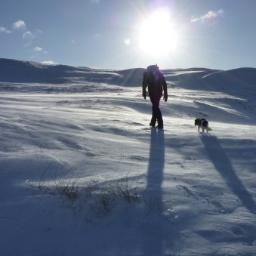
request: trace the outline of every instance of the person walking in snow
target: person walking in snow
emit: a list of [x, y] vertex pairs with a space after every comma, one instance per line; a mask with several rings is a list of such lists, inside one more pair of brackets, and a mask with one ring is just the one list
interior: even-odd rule
[[164, 91], [164, 98], [165, 102], [167, 101], [168, 97], [167, 86], [166, 81], [163, 75], [160, 71], [158, 66], [156, 65], [149, 65], [143, 75], [142, 95], [145, 100], [147, 95], [147, 90], [146, 90], [148, 87], [148, 94], [150, 98], [152, 105], [152, 116], [150, 124], [151, 127], [155, 127], [157, 121], [158, 125], [157, 128], [159, 129], [163, 129], [163, 123], [162, 114], [159, 107], [160, 100]]

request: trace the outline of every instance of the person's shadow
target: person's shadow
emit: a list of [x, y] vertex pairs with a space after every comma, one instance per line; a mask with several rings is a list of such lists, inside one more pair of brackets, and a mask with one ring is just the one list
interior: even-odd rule
[[251, 195], [244, 186], [233, 168], [232, 164], [218, 140], [217, 137], [208, 135], [210, 136], [201, 136], [201, 139], [204, 145], [209, 157], [214, 165], [216, 169], [222, 177], [230, 189], [240, 200], [244, 207], [248, 209], [252, 213], [256, 214], [256, 205]]
[[162, 190], [161, 188], [163, 180], [163, 176], [165, 159], [165, 149], [164, 132], [165, 131], [161, 130], [152, 129], [151, 132], [150, 150], [149, 153], [149, 161], [147, 175], [147, 180], [145, 192], [145, 197], [154, 198], [158, 205], [157, 209], [161, 210], [162, 194]]
[[151, 129], [151, 137], [149, 157], [149, 162], [147, 176], [147, 182], [144, 194], [148, 209], [149, 212], [152, 216], [151, 223], [144, 226], [143, 235], [143, 248], [144, 255], [156, 255], [160, 256], [163, 255], [164, 234], [163, 227], [163, 216], [162, 189], [162, 185], [164, 173], [165, 153], [165, 149], [164, 130]]

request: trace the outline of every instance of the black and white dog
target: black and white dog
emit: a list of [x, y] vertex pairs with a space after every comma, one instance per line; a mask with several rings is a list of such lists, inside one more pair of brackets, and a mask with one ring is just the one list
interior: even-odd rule
[[203, 118], [199, 118], [195, 119], [195, 126], [198, 126], [198, 132], [200, 132], [200, 128], [204, 134], [205, 130], [206, 130], [207, 134], [208, 132], [210, 129], [209, 130], [209, 125], [207, 120]]

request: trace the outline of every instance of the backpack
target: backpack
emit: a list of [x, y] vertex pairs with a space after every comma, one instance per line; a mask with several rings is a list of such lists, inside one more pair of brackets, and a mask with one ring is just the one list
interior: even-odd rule
[[156, 65], [152, 65], [148, 66], [146, 70], [147, 76], [147, 81], [149, 85], [154, 85], [160, 80], [161, 74], [161, 73], [158, 66]]

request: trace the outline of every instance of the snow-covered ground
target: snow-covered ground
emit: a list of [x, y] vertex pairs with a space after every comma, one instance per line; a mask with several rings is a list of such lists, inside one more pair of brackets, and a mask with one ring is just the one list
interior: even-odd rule
[[[142, 99], [140, 87], [120, 87], [115, 85], [92, 82], [73, 84], [22, 84], [2, 83], [0, 99], [0, 129], [1, 133], [0, 154], [0, 255], [6, 256], [27, 255], [25, 256], [102, 255], [143, 255], [147, 256], [176, 255], [184, 256], [201, 255], [256, 255], [256, 125], [255, 86], [248, 93], [242, 88], [229, 88], [225, 90], [187, 89], [175, 86], [169, 88], [169, 102], [161, 102], [165, 128], [163, 132], [149, 128], [151, 106], [149, 100]], [[199, 134], [194, 126], [194, 118], [199, 116], [208, 118], [212, 129], [208, 135]]]

